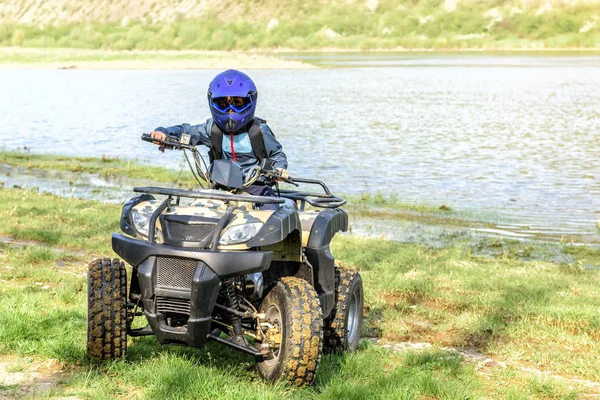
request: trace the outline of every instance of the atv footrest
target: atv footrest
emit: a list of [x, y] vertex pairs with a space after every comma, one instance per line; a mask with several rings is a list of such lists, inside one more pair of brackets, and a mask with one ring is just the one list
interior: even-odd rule
[[144, 326], [146, 327], [134, 329], [129, 329], [127, 333], [128, 335], [133, 337], [146, 336], [153, 335], [154, 333], [149, 325]]

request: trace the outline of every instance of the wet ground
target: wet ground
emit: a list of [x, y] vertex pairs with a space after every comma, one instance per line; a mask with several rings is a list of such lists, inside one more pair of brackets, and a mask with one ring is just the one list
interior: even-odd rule
[[[344, 206], [350, 217], [350, 225], [348, 234], [365, 237], [385, 239], [407, 243], [420, 243], [434, 249], [455, 246], [462, 246], [477, 254], [482, 254], [498, 256], [509, 253], [524, 259], [542, 259], [565, 264], [573, 264], [578, 259], [563, 251], [562, 244], [585, 245], [600, 249], [597, 233], [583, 234], [574, 230], [553, 231], [549, 229], [540, 229], [534, 225], [526, 225], [490, 212], [466, 212], [450, 210], [437, 210], [421, 211], [409, 209], [393, 209], [353, 203]], [[79, 172], [43, 170], [0, 164], [0, 187], [31, 189], [66, 197], [73, 197], [122, 204], [135, 195], [132, 191], [133, 186], [147, 186], [149, 182], [141, 182], [112, 176], [107, 178], [99, 175]], [[0, 238], [0, 241], [20, 245], [9, 236]], [[581, 267], [590, 268], [599, 267], [592, 262]], [[165, 183], [155, 183], [150, 186], [165, 186]]]

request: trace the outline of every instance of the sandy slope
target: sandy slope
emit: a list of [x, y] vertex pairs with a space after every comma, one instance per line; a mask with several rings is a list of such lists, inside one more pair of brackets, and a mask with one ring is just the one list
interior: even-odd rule
[[314, 68], [309, 64], [285, 60], [274, 55], [240, 52], [206, 51], [113, 51], [74, 49], [43, 49], [21, 48], [0, 48], [0, 69], [225, 69], [229, 68], [250, 69], [299, 69]]

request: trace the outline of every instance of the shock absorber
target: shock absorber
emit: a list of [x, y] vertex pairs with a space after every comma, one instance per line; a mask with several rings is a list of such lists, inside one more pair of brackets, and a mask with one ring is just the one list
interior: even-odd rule
[[[221, 297], [223, 298], [226, 303], [226, 306], [232, 309], [237, 310], [239, 309], [239, 302], [236, 293], [234, 279], [231, 278], [223, 280], [220, 292]], [[242, 344], [246, 343], [242, 330], [241, 321], [240, 317], [234, 315], [230, 315], [231, 325], [233, 329], [233, 338], [235, 342]]]
[[225, 305], [230, 308], [237, 309], [239, 305], [238, 299], [235, 292], [235, 286], [233, 277], [223, 280], [220, 292], [221, 297], [223, 298], [226, 303]]

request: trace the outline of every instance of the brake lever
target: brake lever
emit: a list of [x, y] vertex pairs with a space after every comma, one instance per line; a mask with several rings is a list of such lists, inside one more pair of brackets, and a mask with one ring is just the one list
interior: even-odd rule
[[299, 187], [299, 185], [290, 178], [285, 178], [280, 175], [277, 173], [271, 170], [263, 170], [263, 173], [276, 181], [280, 180], [289, 184], [291, 184], [297, 187]]

